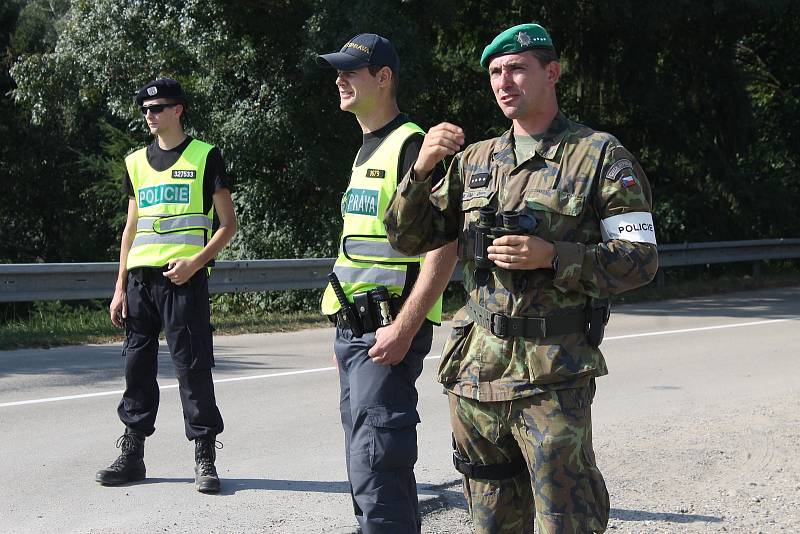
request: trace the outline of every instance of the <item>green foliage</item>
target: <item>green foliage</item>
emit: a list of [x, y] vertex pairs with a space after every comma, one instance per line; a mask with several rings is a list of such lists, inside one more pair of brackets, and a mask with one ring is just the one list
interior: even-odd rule
[[[734, 0], [727, 2], [600, 0], [562, 0], [541, 4], [512, 0], [499, 4], [486, 0], [390, 1], [343, 0], [130, 0], [29, 0], [0, 6], [0, 44], [6, 51], [5, 70], [0, 73], [0, 170], [9, 183], [0, 211], [0, 261], [95, 261], [115, 259], [124, 210], [122, 155], [149, 138], [131, 97], [138, 86], [159, 75], [179, 78], [190, 96], [188, 128], [191, 134], [220, 146], [237, 185], [234, 198], [240, 229], [224, 258], [322, 257], [334, 255], [340, 225], [339, 202], [361, 134], [352, 115], [339, 111], [333, 71], [316, 67], [314, 55], [338, 49], [347, 38], [366, 30], [391, 36], [401, 55], [399, 104], [424, 128], [445, 120], [462, 125], [470, 143], [499, 133], [509, 126], [498, 110], [478, 59], [483, 48], [499, 30], [524, 21], [537, 21], [549, 28], [561, 56], [560, 104], [569, 117], [614, 134], [639, 157], [652, 182], [659, 241], [672, 242], [797, 236], [800, 183], [796, 180], [800, 145], [800, 76], [793, 36], [800, 32], [800, 4], [791, 0]], [[316, 307], [318, 291], [242, 296], [253, 309]]]

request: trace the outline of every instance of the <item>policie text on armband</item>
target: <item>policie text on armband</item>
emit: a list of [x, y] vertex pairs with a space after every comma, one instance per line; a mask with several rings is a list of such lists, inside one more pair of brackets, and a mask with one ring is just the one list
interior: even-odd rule
[[475, 270], [475, 278], [478, 286], [486, 285], [490, 271], [496, 267], [493, 261], [488, 258], [488, 248], [496, 238], [508, 235], [532, 234], [536, 230], [537, 223], [536, 219], [519, 211], [503, 211], [498, 214], [495, 207], [484, 207], [479, 209], [479, 220], [473, 227], [475, 248], [474, 252]]
[[621, 239], [633, 242], [641, 242], [656, 245], [656, 240], [654, 224], [652, 214], [648, 212], [631, 212], [614, 216], [601, 220], [601, 232], [604, 241], [615, 239]]

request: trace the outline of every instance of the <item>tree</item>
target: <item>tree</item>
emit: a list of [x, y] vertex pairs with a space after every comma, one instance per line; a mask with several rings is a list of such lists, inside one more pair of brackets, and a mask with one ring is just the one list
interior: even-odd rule
[[[791, 38], [800, 27], [797, 3], [787, 0], [739, 0], [711, 3], [562, 0], [538, 5], [512, 0], [500, 5], [488, 0], [296, 1], [138, 0], [129, 2], [73, 0], [66, 11], [35, 9], [49, 3], [12, 4], [20, 20], [2, 19], [16, 32], [10, 41], [16, 105], [7, 98], [1, 104], [21, 119], [31, 143], [15, 140], [7, 124], [1, 134], [10, 140], [6, 163], [17, 178], [26, 175], [14, 197], [31, 214], [18, 217], [14, 232], [28, 232], [29, 249], [4, 239], [3, 258], [29, 257], [42, 250], [41, 258], [113, 259], [119, 228], [106, 224], [124, 201], [119, 186], [122, 154], [149, 139], [131, 96], [137, 87], [159, 75], [180, 79], [190, 96], [189, 132], [220, 146], [236, 179], [236, 206], [242, 228], [226, 255], [241, 258], [332, 256], [335, 252], [340, 223], [339, 204], [360, 134], [351, 117], [338, 110], [332, 72], [315, 66], [315, 54], [335, 50], [353, 34], [369, 30], [392, 37], [401, 55], [400, 107], [426, 128], [445, 119], [463, 125], [470, 143], [499, 133], [509, 126], [496, 107], [478, 59], [484, 46], [503, 28], [519, 22], [538, 21], [550, 29], [562, 59], [563, 75], [559, 89], [561, 106], [571, 118], [614, 134], [641, 159], [653, 186], [660, 242], [793, 236], [798, 231], [793, 211], [800, 197], [796, 176], [799, 132], [798, 75]], [[45, 205], [54, 220], [38, 222], [33, 215]], [[73, 239], [75, 224], [93, 243]], [[56, 218], [69, 230], [58, 233]]]

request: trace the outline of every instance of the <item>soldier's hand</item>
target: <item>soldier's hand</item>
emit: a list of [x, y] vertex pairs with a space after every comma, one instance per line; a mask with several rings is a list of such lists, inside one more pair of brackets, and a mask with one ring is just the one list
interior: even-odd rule
[[499, 267], [510, 270], [517, 269], [527, 269], [550, 268], [555, 254], [555, 246], [550, 242], [535, 236], [519, 235], [509, 235], [494, 239], [492, 245], [487, 248], [489, 258]]
[[398, 323], [394, 323], [388, 326], [379, 328], [375, 334], [376, 342], [370, 349], [368, 353], [373, 362], [383, 365], [395, 365], [401, 362], [405, 357], [410, 347], [414, 335], [407, 335], [398, 327]]
[[414, 165], [414, 172], [418, 180], [426, 178], [434, 168], [444, 157], [452, 155], [459, 151], [464, 142], [464, 134], [462, 129], [458, 126], [445, 122], [443, 122], [431, 128], [426, 134], [418, 157]]
[[166, 277], [176, 285], [181, 285], [187, 282], [199, 269], [190, 258], [178, 258], [169, 262], [168, 267], [170, 269], [164, 272], [162, 276]]
[[125, 289], [116, 289], [109, 308], [111, 321], [116, 327], [120, 328], [124, 327], [124, 321], [127, 317], [127, 298]]

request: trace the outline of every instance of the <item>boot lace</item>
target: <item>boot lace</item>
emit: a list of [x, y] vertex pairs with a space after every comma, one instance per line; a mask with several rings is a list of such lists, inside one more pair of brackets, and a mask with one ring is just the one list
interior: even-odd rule
[[128, 456], [134, 453], [136, 446], [136, 439], [133, 435], [125, 433], [116, 440], [115, 447], [121, 449], [121, 452], [117, 459], [109, 466], [108, 470], [121, 471], [124, 467]]
[[196, 456], [196, 462], [198, 466], [198, 474], [201, 476], [216, 476], [216, 470], [214, 465], [215, 455], [215, 449], [223, 449], [223, 444], [216, 440], [198, 440], [198, 447]]

